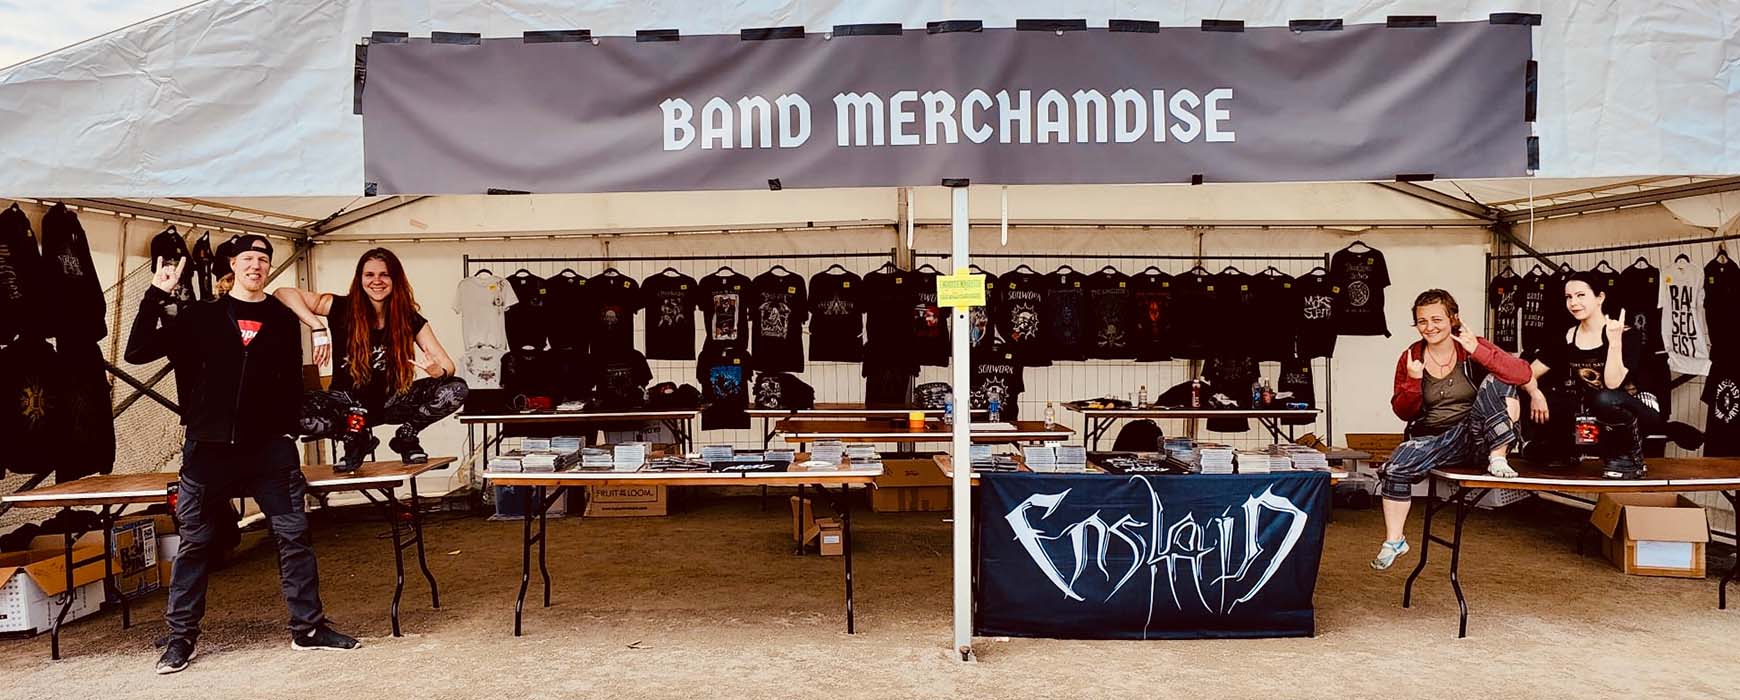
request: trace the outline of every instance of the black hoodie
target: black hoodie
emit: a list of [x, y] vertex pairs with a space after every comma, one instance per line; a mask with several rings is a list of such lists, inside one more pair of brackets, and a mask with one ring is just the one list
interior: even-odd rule
[[[124, 358], [132, 364], [145, 364], [167, 356], [175, 370], [182, 420], [188, 439], [201, 442], [248, 443], [296, 433], [301, 393], [301, 351], [298, 321], [292, 312], [270, 295], [260, 302], [243, 302], [227, 296], [214, 302], [176, 305], [171, 295], [153, 286], [146, 292], [128, 340]], [[237, 319], [245, 316], [260, 323], [251, 340], [245, 344]]]

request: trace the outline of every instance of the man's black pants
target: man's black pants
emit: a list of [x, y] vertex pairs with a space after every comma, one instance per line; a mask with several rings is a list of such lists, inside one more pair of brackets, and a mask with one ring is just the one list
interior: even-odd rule
[[189, 441], [184, 447], [184, 458], [176, 510], [182, 540], [174, 563], [166, 613], [171, 638], [197, 641], [203, 616], [217, 525], [227, 498], [243, 496], [252, 497], [268, 518], [278, 549], [282, 592], [290, 611], [290, 631], [300, 635], [325, 621], [318, 593], [318, 573], [304, 506], [305, 485], [294, 441], [286, 436], [251, 444], [231, 444]]

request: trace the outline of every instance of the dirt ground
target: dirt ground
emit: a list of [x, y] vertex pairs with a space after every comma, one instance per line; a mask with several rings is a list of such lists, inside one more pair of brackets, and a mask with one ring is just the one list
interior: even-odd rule
[[[488, 697], [1201, 697], [1737, 697], [1740, 667], [1734, 660], [1740, 610], [1716, 611], [1715, 577], [1701, 581], [1623, 576], [1602, 560], [1575, 555], [1575, 534], [1586, 513], [1540, 501], [1471, 516], [1463, 575], [1473, 612], [1468, 640], [1455, 639], [1456, 606], [1437, 556], [1411, 610], [1398, 606], [1402, 582], [1415, 554], [1389, 573], [1365, 567], [1382, 535], [1378, 511], [1339, 511], [1330, 526], [1317, 594], [1317, 638], [1223, 641], [1082, 642], [1039, 639], [977, 639], [978, 663], [960, 664], [950, 651], [949, 527], [938, 513], [879, 514], [855, 508], [858, 635], [844, 634], [840, 559], [791, 555], [785, 506], [761, 512], [755, 497], [688, 497], [671, 518], [552, 520], [550, 566], [555, 582], [553, 608], [536, 607], [536, 574], [522, 638], [511, 636], [512, 599], [518, 583], [520, 524], [441, 514], [428, 523], [431, 565], [441, 587], [442, 609], [432, 611], [421, 577], [410, 580], [402, 613], [406, 637], [390, 637], [391, 551], [384, 527], [359, 508], [329, 510], [316, 519], [324, 602], [338, 627], [365, 640], [363, 649], [342, 653], [294, 653], [288, 647], [273, 548], [259, 533], [246, 535], [240, 559], [215, 575], [200, 653], [187, 672], [153, 676], [163, 593], [145, 598], [132, 629], [121, 631], [118, 612], [108, 611], [69, 625], [64, 634], [65, 660], [49, 662], [47, 638], [0, 641], [0, 675], [14, 698], [299, 698], [368, 695], [424, 699]], [[1727, 571], [1726, 552], [1711, 559], [1711, 572]]]

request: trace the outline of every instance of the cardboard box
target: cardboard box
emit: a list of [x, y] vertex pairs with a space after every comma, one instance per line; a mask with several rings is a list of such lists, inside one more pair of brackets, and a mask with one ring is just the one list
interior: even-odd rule
[[1705, 550], [1709, 537], [1707, 517], [1703, 507], [1680, 495], [1668, 493], [1614, 493], [1600, 495], [1590, 523], [1604, 535], [1603, 549], [1609, 560], [1629, 575], [1701, 578], [1705, 576]]
[[819, 532], [819, 553], [823, 556], [841, 556], [844, 552], [844, 544], [843, 529], [841, 521], [835, 518], [817, 519], [815, 522]]
[[884, 474], [875, 479], [875, 488], [872, 493], [872, 509], [877, 512], [920, 512], [949, 510], [951, 506], [951, 483], [932, 458], [918, 459], [884, 459]]
[[1346, 438], [1346, 448], [1369, 453], [1373, 456], [1370, 461], [1375, 464], [1387, 461], [1389, 455], [1405, 440], [1402, 433], [1347, 433]]
[[790, 499], [790, 504], [792, 515], [792, 536], [795, 543], [806, 544], [818, 534], [813, 513], [813, 505], [811, 499], [801, 499], [793, 495]]
[[584, 513], [585, 517], [646, 517], [667, 515], [668, 503], [667, 487], [661, 486], [651, 486], [633, 485], [624, 486], [587, 487], [587, 501]]
[[[495, 486], [493, 493], [495, 512], [491, 520], [514, 520], [523, 519], [528, 510], [534, 510], [536, 506], [531, 503], [535, 493], [535, 486]], [[564, 491], [546, 512], [546, 517], [554, 518], [566, 516], [570, 491]]]
[[113, 553], [119, 564], [115, 569], [116, 586], [121, 594], [129, 598], [138, 598], [158, 590], [161, 585], [161, 576], [158, 570], [158, 548], [156, 532], [156, 524], [151, 517], [125, 519], [116, 523], [112, 531]]
[[[66, 590], [66, 572], [63, 546], [34, 547], [28, 551], [0, 554], [0, 632], [42, 632], [50, 629], [62, 606], [61, 596]], [[67, 621], [79, 619], [100, 609], [104, 596], [102, 581], [104, 576], [103, 547], [99, 536], [93, 545], [88, 538], [81, 538], [74, 546], [74, 588]], [[58, 540], [60, 536], [44, 536], [37, 540]]]

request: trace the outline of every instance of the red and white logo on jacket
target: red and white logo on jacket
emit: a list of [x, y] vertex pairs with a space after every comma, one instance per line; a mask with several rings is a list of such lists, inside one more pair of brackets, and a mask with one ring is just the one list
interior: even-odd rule
[[245, 347], [249, 345], [259, 331], [262, 326], [262, 322], [254, 320], [238, 319], [237, 323], [241, 339]]

